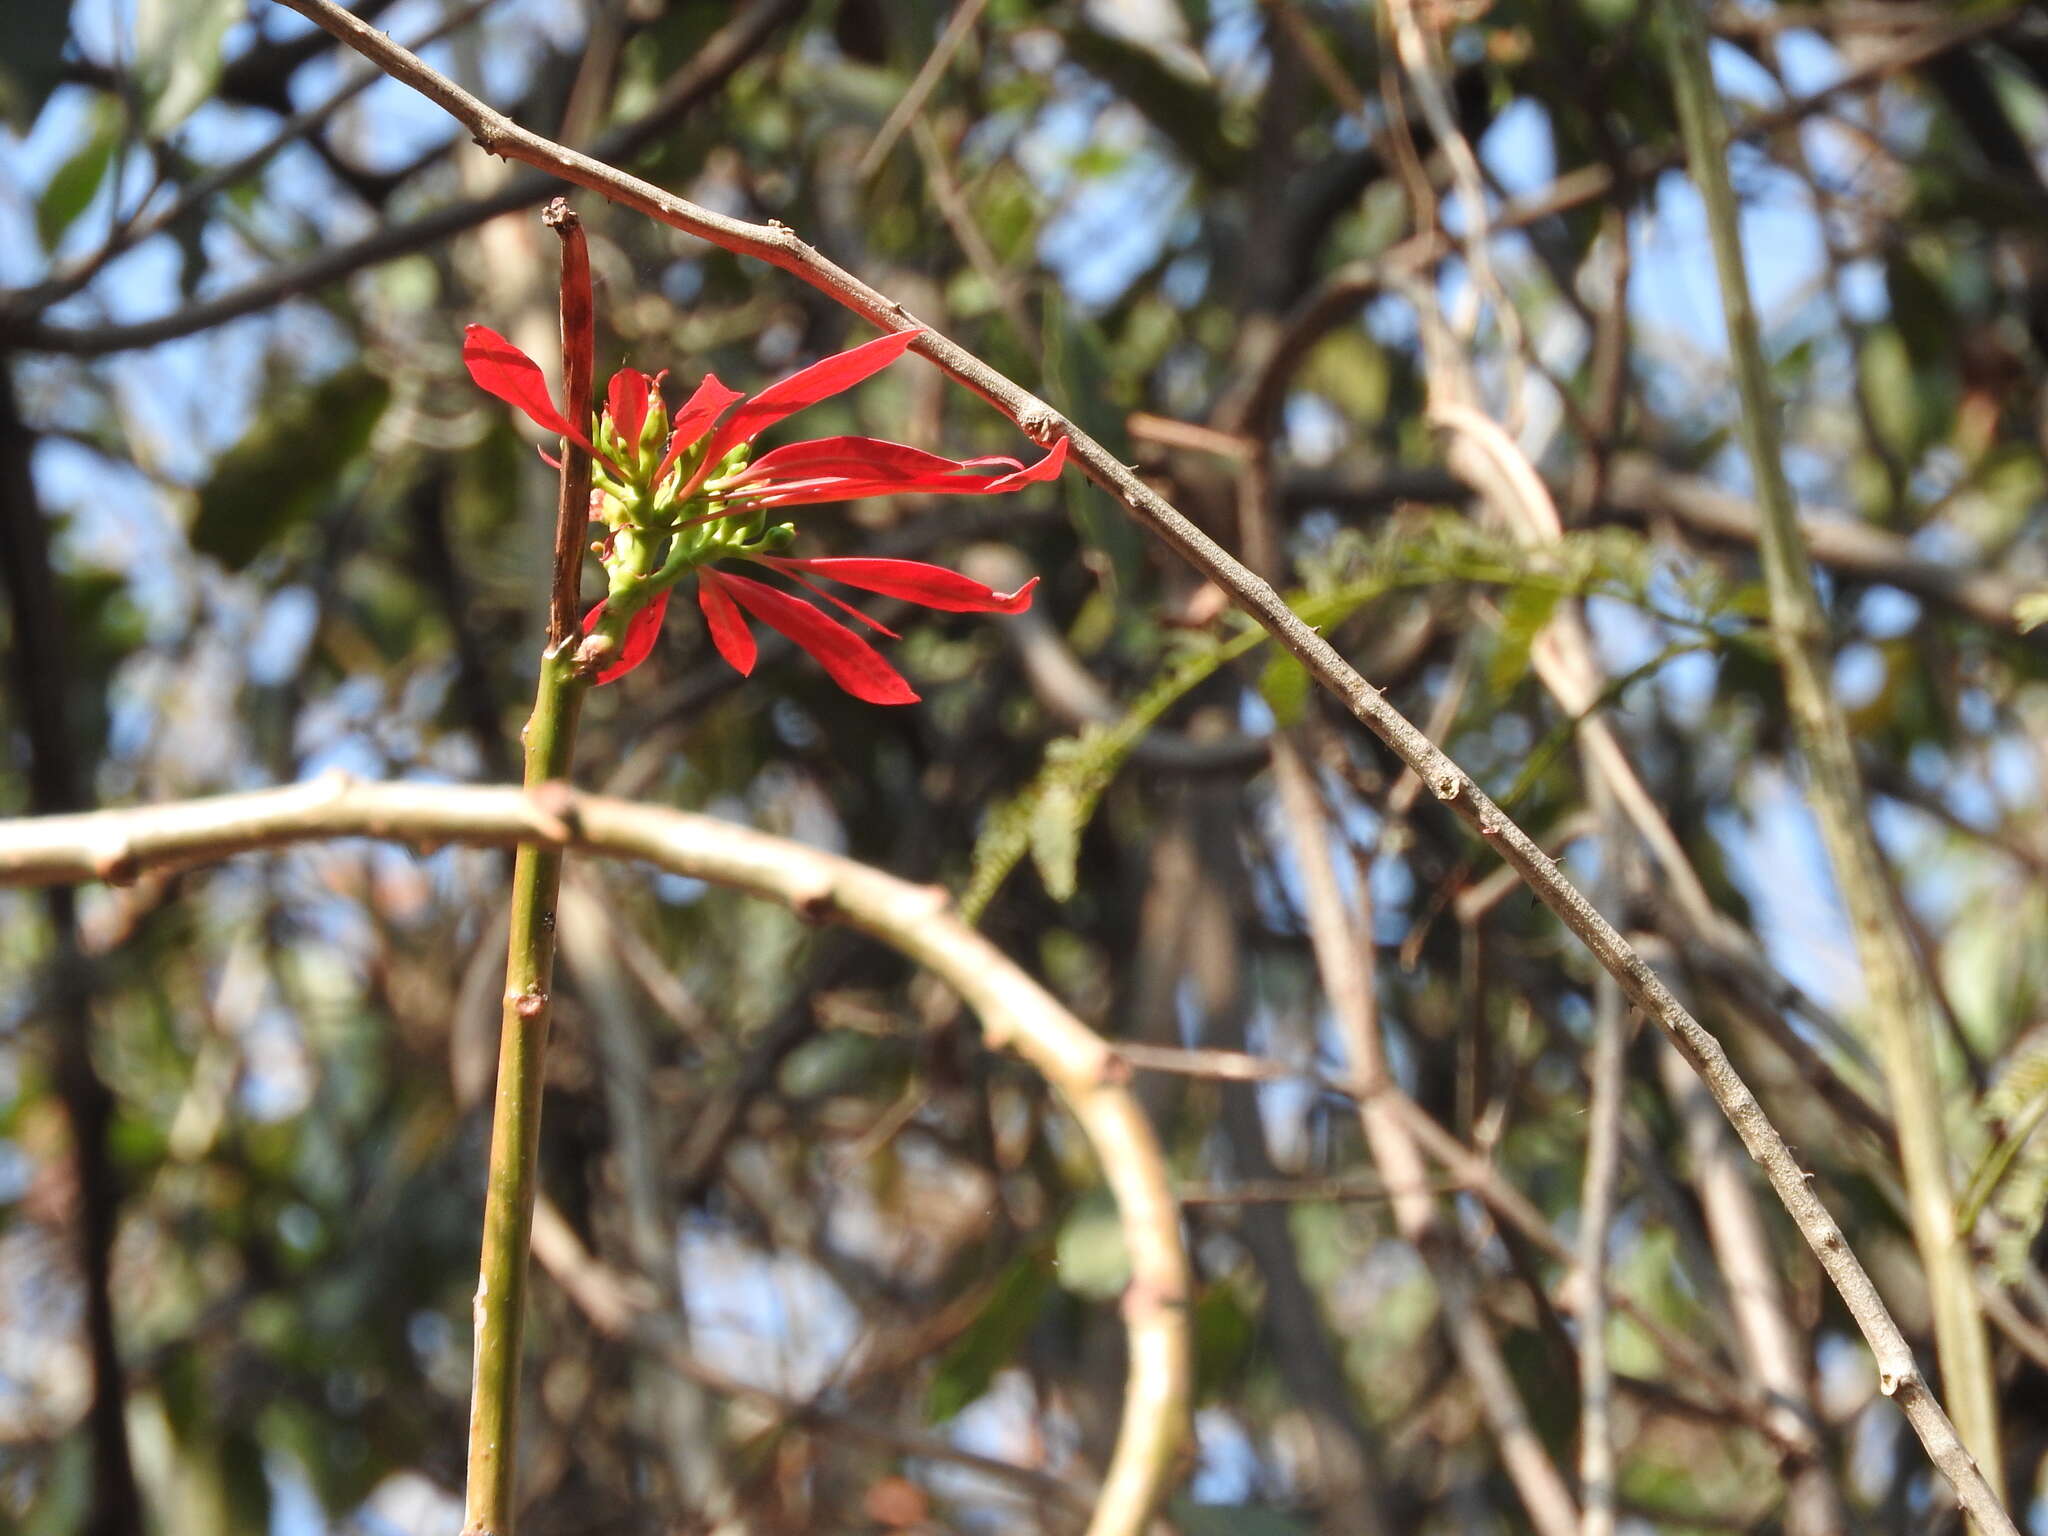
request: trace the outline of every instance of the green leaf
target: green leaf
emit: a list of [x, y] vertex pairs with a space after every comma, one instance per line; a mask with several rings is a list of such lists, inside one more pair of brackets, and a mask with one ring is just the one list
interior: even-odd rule
[[976, 1319], [959, 1335], [941, 1359], [925, 1397], [924, 1409], [928, 1422], [945, 1422], [985, 1394], [995, 1374], [1015, 1356], [1018, 1346], [1037, 1319], [1051, 1283], [1051, 1268], [1042, 1252], [1032, 1252], [1014, 1261], [1003, 1273]]
[[1518, 686], [1530, 668], [1533, 643], [1552, 618], [1564, 593], [1555, 586], [1522, 585], [1512, 588], [1505, 594], [1501, 606], [1503, 622], [1488, 670], [1489, 685], [1497, 695], [1505, 696]]
[[1131, 1263], [1117, 1206], [1107, 1189], [1096, 1189], [1083, 1196], [1069, 1211], [1056, 1238], [1057, 1278], [1062, 1289], [1088, 1300], [1109, 1301], [1121, 1295], [1131, 1280]]
[[1229, 1284], [1216, 1284], [1205, 1288], [1195, 1304], [1193, 1315], [1195, 1366], [1195, 1398], [1200, 1403], [1228, 1397], [1256, 1346], [1259, 1328], [1254, 1313]]
[[112, 112], [103, 108], [95, 111], [93, 126], [84, 143], [55, 170], [36, 203], [37, 232], [45, 251], [54, 251], [65, 232], [89, 206], [103, 182], [120, 137], [119, 123]]
[[136, 57], [144, 97], [148, 104], [144, 119], [145, 133], [158, 138], [176, 127], [215, 90], [223, 64], [222, 45], [227, 29], [244, 14], [244, 0], [138, 0], [136, 19]]
[[1292, 654], [1276, 651], [1262, 670], [1258, 685], [1261, 696], [1273, 712], [1277, 724], [1284, 729], [1299, 725], [1305, 713], [1310, 689], [1310, 680], [1304, 666]]
[[256, 420], [246, 435], [220, 459], [209, 482], [200, 490], [198, 511], [188, 537], [192, 548], [238, 571], [306, 518], [332, 493], [337, 478], [366, 446], [390, 396], [387, 384], [365, 370], [357, 368], [339, 372]]
[[1917, 456], [1921, 444], [1922, 402], [1909, 348], [1899, 329], [1889, 325], [1873, 326], [1857, 359], [1862, 385], [1875, 428], [1891, 452], [1908, 461]]

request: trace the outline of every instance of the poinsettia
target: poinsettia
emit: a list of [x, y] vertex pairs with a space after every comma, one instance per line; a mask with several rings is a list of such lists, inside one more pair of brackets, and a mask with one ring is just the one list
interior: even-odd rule
[[663, 395], [664, 373], [650, 376], [628, 367], [613, 374], [589, 435], [554, 403], [541, 368], [508, 340], [480, 324], [466, 330], [464, 359], [476, 384], [593, 457], [592, 519], [607, 531], [598, 548], [609, 578], [608, 595], [583, 620], [600, 685], [623, 676], [650, 655], [676, 584], [693, 573], [708, 635], [721, 657], [745, 676], [757, 657], [750, 618], [785, 636], [817, 661], [836, 684], [864, 702], [915, 703], [917, 694], [870, 643], [810, 601], [718, 563], [743, 563], [777, 576], [882, 635], [894, 634], [818, 584], [820, 579], [944, 612], [1022, 612], [1037, 580], [1004, 594], [947, 568], [908, 559], [787, 557], [795, 526], [767, 520], [773, 510], [898, 493], [1002, 494], [1057, 477], [1067, 453], [1063, 438], [1030, 466], [1008, 456], [957, 460], [878, 438], [843, 436], [787, 444], [754, 457], [754, 441], [776, 423], [869, 377], [899, 358], [920, 332], [895, 332], [822, 360], [747, 398], [709, 374], [671, 415]]

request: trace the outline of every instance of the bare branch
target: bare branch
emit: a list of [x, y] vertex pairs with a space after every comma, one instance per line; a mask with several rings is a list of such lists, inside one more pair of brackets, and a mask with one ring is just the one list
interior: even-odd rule
[[290, 788], [138, 809], [0, 822], [0, 885], [50, 885], [99, 879], [124, 884], [151, 868], [199, 865], [241, 852], [321, 838], [373, 837], [421, 844], [528, 845], [636, 860], [782, 903], [812, 921], [840, 921], [889, 945], [945, 982], [979, 1015], [989, 1044], [1016, 1052], [1053, 1084], [1088, 1137], [1118, 1206], [1133, 1273], [1122, 1308], [1131, 1355], [1122, 1424], [1089, 1530], [1090, 1536], [1139, 1536], [1172, 1471], [1187, 1431], [1190, 1386], [1188, 1273], [1176, 1205], [1153, 1129], [1126, 1086], [1115, 1052], [986, 939], [947, 911], [944, 892], [728, 822], [561, 790], [541, 797], [517, 789], [362, 783], [331, 774]]

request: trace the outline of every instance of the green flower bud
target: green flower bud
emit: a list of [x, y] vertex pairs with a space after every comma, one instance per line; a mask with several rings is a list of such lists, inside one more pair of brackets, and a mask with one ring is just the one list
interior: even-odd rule
[[645, 473], [650, 473], [659, 462], [667, 438], [669, 415], [657, 389], [650, 392], [650, 406], [638, 445]]

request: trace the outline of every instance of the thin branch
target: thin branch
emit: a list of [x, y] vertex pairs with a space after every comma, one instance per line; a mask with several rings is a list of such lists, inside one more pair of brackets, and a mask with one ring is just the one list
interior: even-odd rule
[[[141, 1536], [146, 1526], [126, 1419], [126, 1391], [112, 1291], [120, 1192], [108, 1141], [117, 1104], [90, 1051], [95, 968], [80, 947], [74, 892], [53, 888], [45, 902], [51, 933], [45, 1012], [50, 1030], [55, 1084], [67, 1125], [75, 1189], [72, 1216], [91, 1386], [85, 1413], [93, 1488], [81, 1528], [87, 1536]], [[34, 436], [20, 415], [13, 377], [0, 356], [0, 589], [6, 596], [11, 633], [6, 658], [16, 699], [12, 712], [28, 741], [27, 787], [30, 806], [48, 812], [86, 805], [89, 781], [74, 748], [65, 614], [49, 544], [49, 528], [33, 475]]]
[[[560, 237], [562, 252], [560, 302], [566, 417], [579, 427], [588, 420], [594, 367], [594, 320], [588, 249], [580, 220], [562, 197], [550, 201], [541, 218]], [[553, 548], [548, 630], [548, 648], [556, 650], [574, 642], [580, 635], [579, 593], [588, 525], [592, 466], [590, 456], [572, 441], [564, 441], [558, 485], [558, 509]]]
[[[239, 289], [153, 320], [75, 328], [27, 318], [0, 321], [0, 343], [25, 350], [93, 357], [153, 345], [204, 330], [325, 286], [368, 266], [423, 248], [499, 215], [537, 204], [556, 188], [548, 176], [518, 178], [493, 196], [447, 208], [259, 278]], [[641, 118], [598, 141], [590, 151], [597, 160], [624, 160], [660, 134], [677, 115], [718, 86], [797, 10], [797, 0], [758, 0], [710, 38]], [[1865, 61], [1816, 93], [1745, 118], [1735, 132], [1742, 139], [1766, 137], [1829, 109], [1840, 98], [1873, 89], [1901, 73], [2010, 25], [2012, 14], [1989, 11], [1928, 28]], [[1600, 200], [1616, 189], [1617, 177], [1607, 165], [1585, 165], [1566, 173], [1550, 186], [1498, 209], [1491, 224], [1495, 234], [1516, 230]], [[1628, 180], [1639, 185], [1681, 162], [1675, 149], [1646, 146], [1628, 165]], [[1450, 248], [1441, 239], [1427, 242], [1429, 259], [1440, 259]]]
[[[538, 1180], [538, 1137], [543, 1106], [546, 1045], [552, 1014], [562, 856], [558, 849], [521, 844], [512, 873], [498, 1071], [495, 1089], [479, 1284], [474, 1303], [473, 1385], [469, 1429], [464, 1536], [513, 1536], [517, 1520], [517, 1431], [531, 1227]], [[523, 732], [523, 783], [529, 794], [567, 788], [587, 676], [576, 667], [576, 585], [581, 570], [591, 471], [588, 457], [566, 438], [560, 445], [558, 526], [551, 573], [548, 642], [540, 660], [534, 708]], [[594, 316], [588, 257], [579, 219], [559, 197], [542, 214], [562, 240], [560, 307], [565, 403], [572, 424], [586, 420], [594, 353]]]
[[854, 179], [866, 183], [887, 157], [905, 128], [918, 118], [930, 94], [973, 29], [987, 5], [987, 0], [961, 0], [912, 82], [888, 114], [855, 168]]
[[949, 985], [980, 1018], [989, 1045], [1016, 1053], [1052, 1083], [1089, 1139], [1118, 1207], [1133, 1273], [1121, 1311], [1130, 1342], [1124, 1417], [1088, 1536], [1138, 1536], [1175, 1466], [1190, 1414], [1189, 1278], [1176, 1205], [1156, 1137], [1128, 1088], [1114, 1051], [985, 938], [947, 911], [945, 895], [861, 864], [724, 821], [576, 793], [404, 783], [373, 785], [330, 774], [289, 788], [139, 809], [0, 822], [0, 885], [40, 885], [101, 879], [124, 884], [155, 868], [183, 868], [243, 852], [321, 838], [374, 837], [428, 845], [531, 846], [631, 859], [782, 903], [809, 921], [839, 921], [887, 944]]
[[[1572, 1536], [1581, 1526], [1570, 1490], [1536, 1432], [1497, 1339], [1480, 1311], [1469, 1252], [1442, 1219], [1420, 1147], [1384, 1097], [1369, 1091], [1356, 1096], [1357, 1113], [1372, 1160], [1390, 1193], [1392, 1213], [1400, 1233], [1424, 1260], [1436, 1282], [1448, 1337], [1500, 1450], [1502, 1463], [1538, 1536]], [[1311, 771], [1285, 735], [1274, 739], [1273, 769], [1304, 894], [1304, 907], [1317, 965], [1354, 1077], [1376, 1083], [1387, 1076], [1376, 1003], [1369, 915], [1348, 913], [1330, 849], [1334, 835]]]
[[561, 1212], [548, 1201], [536, 1209], [534, 1256], [599, 1333], [644, 1349], [681, 1380], [726, 1398], [763, 1407], [782, 1422], [867, 1441], [901, 1457], [960, 1466], [1013, 1485], [1036, 1500], [1048, 1501], [1079, 1514], [1090, 1508], [1091, 1489], [1075, 1481], [966, 1450], [943, 1437], [879, 1422], [869, 1413], [831, 1407], [820, 1401], [778, 1393], [719, 1371], [690, 1352], [678, 1318], [661, 1310], [642, 1277], [621, 1273], [589, 1252]]
[[1954, 1403], [1962, 1441], [1936, 1459], [1954, 1482], [1970, 1461], [1984, 1487], [1959, 1487], [1972, 1518], [1984, 1532], [2012, 1527], [1996, 1496], [2003, 1483], [1994, 1369], [1967, 1248], [1956, 1229], [1941, 1085], [1933, 1052], [1933, 995], [1899, 911], [1871, 823], [1846, 715], [1833, 691], [1827, 630], [1783, 465], [1772, 390], [1739, 237], [1737, 204], [1726, 166], [1726, 119], [1711, 69], [1702, 17], [1693, 0], [1666, 0], [1663, 11], [1682, 132], [1705, 211], [1719, 279], [1726, 329], [1741, 405], [1741, 430], [1763, 513], [1761, 550], [1774, 645], [1785, 680], [1789, 712], [1807, 769], [1813, 809], [1852, 927], [1898, 1129], [1913, 1232], [1930, 1293], [1937, 1351], [1949, 1400]]
[[[516, 177], [490, 195], [435, 210], [407, 223], [390, 225], [347, 245], [321, 250], [297, 263], [271, 271], [241, 287], [162, 316], [132, 323], [75, 327], [48, 323], [13, 301], [0, 302], [0, 345], [27, 351], [91, 357], [146, 347], [202, 331], [324, 288], [359, 271], [439, 243], [504, 214], [535, 206], [560, 191], [559, 179], [546, 173]], [[603, 136], [592, 147], [592, 154], [608, 160], [627, 160], [667, 131], [674, 121], [713, 93], [799, 9], [799, 0], [755, 0], [714, 33], [675, 74], [641, 116]]]
[[[208, 170], [180, 189], [176, 196], [152, 214], [139, 206], [132, 217], [112, 230], [98, 248], [47, 279], [26, 288], [0, 294], [0, 314], [21, 315], [35, 314], [86, 286], [110, 261], [143, 241], [172, 228], [223, 191], [254, 175], [287, 145], [318, 128], [372, 84], [384, 78], [379, 70], [358, 66], [348, 71], [345, 81], [321, 101], [285, 119], [268, 139], [247, 153]], [[473, 0], [439, 20], [409, 45], [416, 51], [466, 26], [498, 0]]]

